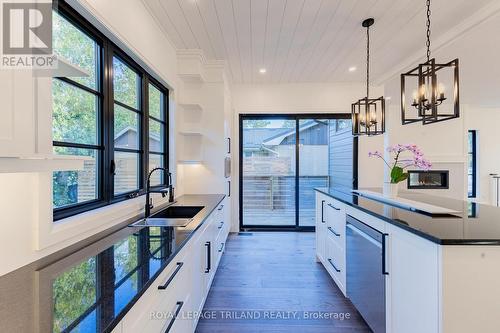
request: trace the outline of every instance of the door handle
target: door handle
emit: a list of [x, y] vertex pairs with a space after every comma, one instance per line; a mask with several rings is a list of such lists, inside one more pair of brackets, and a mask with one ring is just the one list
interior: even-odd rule
[[208, 240], [205, 244], [207, 251], [207, 266], [205, 270], [205, 273], [209, 273], [211, 269], [211, 242], [209, 241]]
[[178, 262], [176, 263], [177, 267], [172, 274], [163, 285], [158, 286], [158, 288], [159, 290], [163, 290], [167, 288], [168, 286], [172, 281], [180, 270], [184, 264], [183, 262]]
[[225, 244], [226, 243], [221, 243], [221, 245], [219, 249], [218, 248], [218, 252], [222, 252], [224, 248]]
[[341, 270], [337, 268], [333, 262], [334, 261], [330, 258], [328, 258], [328, 260], [329, 262], [336, 272], [341, 272]]
[[386, 238], [388, 235], [389, 234], [385, 233], [383, 234], [382, 235], [382, 274], [387, 275], [389, 275], [389, 272], [387, 272], [386, 261]]
[[172, 327], [180, 312], [184, 304], [184, 302], [182, 301], [178, 301], [176, 304], [176, 310], [169, 324], [164, 332], [165, 333], [169, 333]]
[[335, 232], [333, 228], [332, 227], [328, 227], [328, 230], [334, 234], [335, 236], [340, 237], [341, 235]]
[[224, 221], [221, 221], [219, 227], [218, 225], [218, 229], [221, 229], [223, 227], [224, 223]]
[[324, 206], [325, 200], [322, 200], [321, 205], [321, 222], [324, 223], [325, 223], [324, 218]]
[[335, 210], [339, 211], [341, 209], [334, 206], [334, 205], [329, 203], [328, 205], [327, 203], [327, 205]]
[[110, 172], [114, 177], [116, 174], [116, 164], [114, 160], [111, 160], [110, 167]]

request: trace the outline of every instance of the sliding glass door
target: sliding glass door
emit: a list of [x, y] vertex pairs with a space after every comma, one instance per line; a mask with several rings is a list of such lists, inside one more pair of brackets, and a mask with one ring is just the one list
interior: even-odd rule
[[273, 117], [257, 118], [246, 117], [241, 123], [241, 137], [242, 149], [240, 150], [241, 158], [242, 186], [241, 190], [243, 198], [242, 202], [243, 220], [247, 225], [267, 227], [295, 227], [296, 219], [296, 149], [295, 140], [296, 136], [295, 119], [284, 117], [277, 118]]
[[337, 114], [333, 115], [240, 115], [240, 225], [241, 229], [264, 228], [313, 229], [315, 220], [315, 197], [314, 188], [333, 186], [355, 186], [357, 153], [351, 131], [349, 115]]
[[299, 126], [299, 187], [298, 195], [299, 199], [299, 226], [315, 226], [315, 197], [314, 188], [319, 187], [329, 187], [329, 178], [328, 169], [329, 165], [328, 144], [328, 137], [329, 119], [322, 119], [312, 118], [310, 119], [299, 119]]

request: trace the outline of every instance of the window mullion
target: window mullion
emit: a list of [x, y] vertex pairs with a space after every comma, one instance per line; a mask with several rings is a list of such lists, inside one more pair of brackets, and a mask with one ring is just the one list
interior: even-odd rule
[[[163, 106], [163, 114], [165, 122], [164, 125], [164, 138], [163, 147], [164, 155], [163, 155], [165, 168], [171, 172], [169, 164], [169, 91], [167, 90], [163, 92], [163, 100], [162, 98]], [[167, 180], [168, 177], [164, 177], [164, 184], [166, 184]]]
[[112, 201], [114, 189], [114, 178], [110, 171], [111, 169], [111, 164], [114, 158], [114, 148], [113, 139], [114, 133], [113, 99], [114, 97], [113, 93], [112, 74], [113, 69], [112, 66], [113, 52], [110, 43], [106, 41], [105, 45], [103, 71], [104, 69], [105, 79], [103, 83], [104, 107], [104, 117], [105, 121], [103, 126], [104, 130], [105, 152], [105, 158], [103, 167], [104, 189], [104, 194], [107, 202], [109, 203]]
[[142, 178], [142, 184], [144, 189], [146, 189], [147, 177], [149, 173], [149, 120], [150, 122], [149, 113], [149, 78], [145, 74], [142, 83], [142, 113], [144, 121], [143, 122], [142, 136], [143, 148], [143, 163], [142, 167], [144, 172]]

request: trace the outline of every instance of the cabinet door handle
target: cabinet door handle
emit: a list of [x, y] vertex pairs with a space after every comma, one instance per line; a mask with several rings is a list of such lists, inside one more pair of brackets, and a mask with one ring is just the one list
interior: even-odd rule
[[228, 197], [231, 197], [231, 181], [228, 181]]
[[231, 138], [228, 137], [227, 139], [228, 141], [228, 148], [227, 153], [230, 154], [231, 152]]
[[386, 237], [389, 235], [386, 233], [385, 232], [382, 236], [382, 274], [387, 275], [389, 275], [389, 272], [387, 272], [386, 261]]
[[223, 209], [224, 205], [223, 204], [219, 206], [218, 211], [221, 211]]
[[321, 205], [321, 222], [324, 223], [325, 223], [324, 216], [324, 206], [325, 200], [322, 200]]
[[219, 227], [218, 225], [218, 229], [222, 229], [223, 225], [224, 225], [224, 221], [221, 221]]
[[183, 262], [177, 262], [176, 264], [177, 266], [173, 273], [172, 274], [163, 285], [158, 286], [159, 291], [160, 290], [162, 290], [166, 289], [181, 269], [184, 264]]
[[327, 203], [327, 205], [335, 210], [339, 211], [341, 209], [334, 206], [334, 205], [329, 203], [328, 205]]
[[328, 230], [334, 234], [335, 236], [340, 237], [341, 235], [335, 232], [333, 228], [332, 227], [328, 227]]
[[221, 243], [221, 245], [219, 249], [218, 248], [218, 252], [222, 252], [224, 248], [225, 244], [226, 243]]
[[334, 261], [330, 258], [328, 258], [328, 260], [329, 262], [336, 272], [341, 272], [341, 270], [337, 268], [333, 262]]
[[208, 240], [205, 244], [207, 251], [207, 266], [205, 270], [205, 273], [209, 273], [211, 269], [211, 242], [209, 241]]
[[173, 325], [181, 310], [184, 304], [184, 302], [182, 301], [178, 301], [176, 304], [176, 310], [169, 324], [164, 332], [165, 333], [169, 333], [169, 332]]

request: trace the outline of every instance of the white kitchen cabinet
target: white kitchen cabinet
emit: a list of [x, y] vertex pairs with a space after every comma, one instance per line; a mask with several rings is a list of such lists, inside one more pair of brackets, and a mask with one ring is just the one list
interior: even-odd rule
[[387, 260], [388, 264], [387, 270], [389, 273], [386, 277], [386, 306], [387, 332], [397, 333], [402, 332], [408, 333], [435, 332], [440, 332], [439, 324], [440, 302], [439, 245], [388, 223], [384, 232], [388, 234]]
[[345, 205], [332, 198], [317, 192], [316, 193], [317, 198], [316, 205], [316, 210], [317, 214], [316, 221], [316, 236], [317, 258], [324, 266], [344, 295], [346, 294], [345, 248], [345, 219], [346, 221]]
[[0, 99], [2, 103], [0, 114], [0, 157], [15, 157], [32, 155], [36, 153], [36, 114], [34, 106], [34, 97], [35, 81], [30, 70], [0, 70]]
[[[193, 314], [202, 312], [202, 310], [222, 254], [220, 244], [225, 244], [229, 231], [229, 224], [224, 219], [224, 207], [225, 199], [206, 219], [202, 226], [197, 230], [193, 236], [128, 312], [118, 326], [118, 332], [136, 332], [155, 333], [159, 332], [180, 333], [194, 332], [199, 318]], [[165, 284], [170, 281], [166, 287], [160, 290], [158, 286]]]
[[[333, 198], [317, 193], [317, 225], [316, 234], [317, 242], [323, 242], [324, 250], [324, 258], [322, 262], [334, 281], [346, 296], [346, 290], [348, 282], [346, 278], [346, 242], [345, 238], [346, 218], [347, 214], [375, 229], [386, 234], [387, 244], [386, 258], [388, 274], [385, 279], [386, 289], [386, 333], [440, 332], [439, 327], [439, 246], [436, 244], [357, 209], [341, 203]], [[321, 206], [322, 202], [324, 207], [323, 214], [325, 223], [321, 223]]]
[[32, 70], [0, 70], [0, 100], [2, 104], [0, 111], [0, 173], [39, 172], [44, 172], [56, 170], [76, 170], [83, 169], [84, 159], [80, 159], [76, 156], [64, 156], [52, 154], [52, 90], [50, 77], [35, 77]]
[[322, 263], [325, 261], [326, 249], [325, 245], [326, 235], [325, 205], [328, 199], [326, 196], [316, 191], [316, 222], [315, 226], [316, 246], [316, 260]]
[[[122, 332], [165, 332], [168, 326], [172, 324], [172, 329], [168, 332], [183, 332], [181, 331], [176, 331], [175, 327], [180, 325], [176, 322], [184, 319], [174, 318], [173, 315], [180, 307], [180, 311], [185, 311], [186, 301], [190, 294], [192, 264], [191, 259], [187, 254], [189, 251], [189, 246], [185, 246], [172, 262], [170, 263], [134, 305], [121, 322], [122, 326]], [[165, 289], [159, 289], [159, 286], [164, 285], [169, 281], [171, 281]]]

